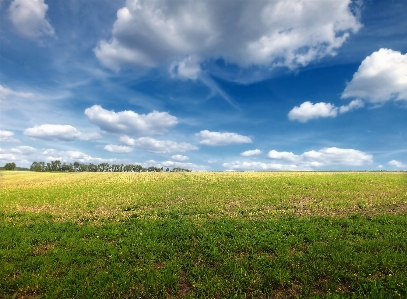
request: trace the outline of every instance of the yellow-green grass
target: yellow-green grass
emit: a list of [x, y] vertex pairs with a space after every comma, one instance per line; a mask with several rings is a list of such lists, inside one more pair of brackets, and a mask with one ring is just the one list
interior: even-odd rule
[[407, 175], [403, 173], [336, 173], [332, 172], [248, 173], [39, 173], [2, 171], [0, 175], [1, 192], [0, 196], [0, 297], [11, 298], [129, 298], [221, 298], [352, 297], [390, 298], [407, 297]]

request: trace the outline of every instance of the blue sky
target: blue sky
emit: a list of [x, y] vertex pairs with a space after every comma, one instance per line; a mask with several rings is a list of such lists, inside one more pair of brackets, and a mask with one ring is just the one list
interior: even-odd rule
[[0, 164], [15, 162], [17, 166], [28, 167], [35, 161], [60, 160], [67, 163], [78, 161], [82, 163], [141, 164], [145, 166], [181, 167], [196, 170], [407, 170], [407, 34], [407, 1], [349, 0], [192, 1], [134, 0], [123, 1], [87, 0], [0, 0], [0, 143]]

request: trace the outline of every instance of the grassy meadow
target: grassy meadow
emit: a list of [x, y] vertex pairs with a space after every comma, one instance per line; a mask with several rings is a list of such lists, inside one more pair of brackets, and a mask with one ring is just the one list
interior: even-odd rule
[[322, 173], [318, 172], [260, 173], [44, 173], [2, 171], [0, 175], [0, 298], [407, 298], [407, 173]]

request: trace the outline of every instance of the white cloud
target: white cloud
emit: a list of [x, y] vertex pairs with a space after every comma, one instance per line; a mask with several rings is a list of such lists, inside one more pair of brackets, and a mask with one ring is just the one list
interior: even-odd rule
[[3, 142], [18, 142], [18, 140], [13, 137], [14, 135], [14, 133], [10, 131], [2, 130], [0, 130], [0, 141]]
[[126, 146], [114, 145], [107, 145], [103, 148], [107, 151], [117, 153], [128, 153], [132, 151], [132, 148]]
[[354, 149], [342, 149], [334, 147], [330, 148], [324, 148], [317, 151], [312, 150], [296, 156], [293, 152], [279, 152], [272, 149], [268, 154], [268, 158], [273, 159], [272, 163], [268, 163], [253, 161], [238, 161], [223, 163], [222, 166], [227, 169], [232, 170], [311, 170], [317, 168], [336, 165], [345, 166], [360, 166], [372, 163], [373, 159], [371, 155]]
[[187, 156], [180, 155], [178, 154], [179, 155], [174, 155], [170, 158], [173, 160], [181, 162], [185, 161], [189, 159]]
[[186, 79], [196, 80], [201, 71], [200, 63], [199, 59], [195, 56], [190, 56], [181, 61], [177, 61], [172, 63], [170, 67], [170, 73], [171, 77], [175, 78]]
[[225, 132], [226, 133], [215, 132], [211, 132], [207, 130], [203, 130], [198, 133], [194, 134], [202, 139], [199, 143], [212, 146], [219, 146], [238, 143], [252, 143], [252, 140], [247, 136], [240, 135], [235, 133]]
[[336, 117], [340, 113], [342, 114], [348, 112], [358, 109], [364, 106], [364, 102], [359, 99], [351, 101], [348, 105], [344, 105], [337, 107], [330, 103], [326, 103], [322, 102], [314, 104], [308, 101], [302, 103], [299, 107], [295, 106], [288, 114], [288, 118], [291, 120], [296, 120], [300, 122], [304, 123], [312, 119], [327, 117]]
[[292, 162], [296, 162], [298, 160], [298, 156], [294, 154], [291, 152], [278, 152], [274, 150], [272, 150], [268, 153], [267, 157], [271, 159], [275, 159], [280, 160], [280, 159]]
[[127, 111], [117, 112], [107, 110], [98, 105], [95, 105], [86, 109], [85, 114], [92, 123], [98, 126], [103, 130], [108, 132], [135, 135], [141, 135], [162, 134], [169, 130], [172, 127], [178, 123], [177, 118], [166, 112], [162, 112], [154, 111], [148, 114], [139, 114], [132, 111]]
[[363, 152], [358, 150], [352, 149], [344, 149], [333, 147], [329, 148], [324, 148], [317, 151], [312, 150], [304, 153], [300, 155], [296, 155], [291, 152], [280, 152], [273, 150], [268, 153], [268, 158], [275, 160], [280, 160], [287, 161], [296, 165], [300, 167], [319, 167], [335, 165], [354, 166], [360, 166], [372, 163], [373, 159], [372, 155]]
[[274, 163], [252, 162], [242, 161], [237, 161], [233, 162], [223, 163], [222, 166], [227, 169], [232, 170], [297, 170], [297, 166], [295, 165], [289, 165]]
[[364, 106], [364, 102], [362, 100], [358, 99], [351, 101], [348, 105], [342, 106], [339, 109], [339, 111], [341, 114], [344, 113], [358, 109], [363, 107]]
[[209, 167], [202, 165], [198, 165], [193, 163], [174, 161], [165, 161], [161, 163], [162, 167], [177, 167], [191, 170], [198, 171], [206, 171]]
[[262, 151], [258, 149], [254, 149], [256, 150], [249, 150], [241, 153], [240, 155], [243, 156], [247, 157], [249, 156], [258, 155], [262, 153]]
[[36, 150], [36, 149], [32, 147], [28, 146], [18, 146], [18, 147], [10, 149], [10, 151], [17, 154], [26, 155], [30, 155], [37, 151]]
[[[169, 64], [196, 55], [206, 60], [222, 58], [229, 62], [235, 63], [241, 66], [264, 65], [271, 66], [287, 66], [291, 68], [305, 65], [314, 60], [329, 55], [335, 55], [335, 51], [345, 42], [351, 32], [357, 32], [361, 25], [349, 9], [350, 0], [322, 1], [309, 0], [229, 1], [215, 1], [197, 0], [193, 1], [127, 0], [126, 5], [117, 11], [117, 19], [113, 27], [111, 41], [100, 41], [94, 50], [97, 57], [105, 67], [117, 70], [124, 66], [136, 66], [149, 67], [161, 64]], [[178, 74], [191, 79], [199, 68], [188, 66], [185, 62], [184, 66], [178, 65]]]
[[298, 107], [296, 105], [288, 114], [288, 118], [291, 120], [297, 120], [304, 123], [309, 120], [324, 117], [336, 117], [339, 109], [332, 104], [322, 102], [314, 104], [308, 101], [307, 101], [303, 103]]
[[0, 85], [0, 103], [7, 101], [5, 100], [10, 100], [14, 98], [18, 98], [29, 99], [33, 98], [36, 96], [32, 93], [26, 92], [19, 92], [6, 87], [2, 85]]
[[31, 39], [35, 39], [40, 37], [44, 35], [54, 36], [54, 30], [48, 21], [45, 19], [46, 13], [48, 9], [48, 5], [44, 3], [44, 0], [14, 0], [11, 4], [9, 8], [9, 17], [12, 23], [21, 35]]
[[101, 138], [100, 134], [96, 133], [87, 133], [78, 131], [75, 127], [68, 125], [63, 125], [45, 124], [43, 125], [35, 126], [31, 128], [25, 129], [24, 134], [31, 137], [43, 139], [48, 140], [61, 140], [65, 141], [82, 140], [93, 140]]
[[64, 163], [71, 163], [76, 161], [82, 163], [95, 163], [95, 164], [107, 162], [114, 162], [118, 159], [108, 159], [98, 158], [92, 157], [82, 152], [78, 151], [60, 151], [53, 149], [48, 149], [44, 151], [43, 150], [42, 155], [44, 156], [39, 158], [44, 158], [45, 160], [50, 161], [59, 160]]
[[388, 162], [389, 165], [394, 166], [398, 168], [407, 168], [407, 164], [405, 164], [399, 161], [395, 160], [392, 160]]
[[[97, 164], [106, 162], [111, 163], [116, 163], [118, 159], [106, 159], [93, 157], [82, 152], [69, 150], [70, 151], [60, 151], [53, 149], [47, 149], [40, 152], [33, 148], [28, 146], [21, 146], [8, 150], [4, 150], [0, 149], [0, 161], [9, 162], [14, 161], [18, 166], [23, 167], [30, 167], [33, 161], [40, 161], [47, 162], [57, 160], [59, 160], [63, 163], [72, 163], [76, 161], [82, 163], [92, 163]], [[28, 161], [27, 159], [27, 155], [30, 155]]]
[[18, 159], [15, 156], [15, 155], [7, 153], [3, 154], [0, 154], [0, 160], [3, 161], [14, 161]]
[[378, 51], [373, 53], [364, 59], [359, 67], [358, 71], [354, 74], [352, 79], [347, 85], [342, 95], [342, 98], [357, 97], [372, 103], [382, 103], [393, 99], [396, 100], [407, 100], [407, 54], [401, 54], [400, 52], [382, 48]]
[[198, 148], [191, 144], [183, 142], [179, 143], [173, 141], [167, 140], [162, 141], [158, 140], [148, 137], [141, 137], [137, 139], [134, 139], [127, 136], [120, 136], [120, 142], [134, 147], [140, 149], [155, 153], [164, 153], [183, 152], [191, 150], [197, 150]]

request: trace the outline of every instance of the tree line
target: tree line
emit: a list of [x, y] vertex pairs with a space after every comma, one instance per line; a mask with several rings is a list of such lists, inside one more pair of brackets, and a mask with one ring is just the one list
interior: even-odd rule
[[[164, 168], [162, 167], [160, 168], [152, 166], [145, 168], [138, 164], [134, 165], [114, 164], [111, 165], [108, 163], [92, 164], [94, 163], [86, 164], [82, 164], [78, 162], [70, 163], [69, 164], [65, 163], [62, 164], [60, 160], [56, 160], [47, 163], [43, 162], [33, 162], [30, 168], [31, 171], [42, 172], [58, 171], [67, 172], [163, 172]], [[166, 167], [165, 172], [191, 172], [191, 170], [177, 167], [171, 169]]]

